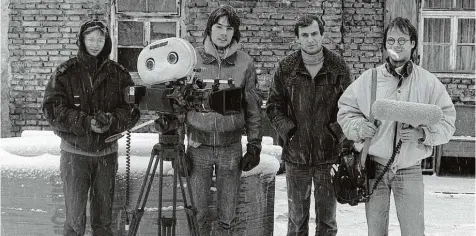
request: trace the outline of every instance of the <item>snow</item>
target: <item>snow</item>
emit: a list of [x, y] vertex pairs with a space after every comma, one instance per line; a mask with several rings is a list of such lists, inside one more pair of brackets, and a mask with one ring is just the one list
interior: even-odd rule
[[[60, 152], [59, 148], [61, 140], [51, 131], [24, 131], [20, 137], [6, 138], [1, 139], [0, 148], [0, 161], [2, 164], [2, 169], [6, 168], [10, 170], [22, 169], [41, 170], [45, 171], [58, 170], [60, 157], [59, 159]], [[130, 150], [131, 172], [146, 172], [150, 158], [150, 154], [153, 147], [158, 141], [158, 133], [131, 133], [131, 148]], [[281, 147], [272, 145], [273, 141], [271, 137], [264, 137], [262, 143], [262, 151], [259, 165], [250, 171], [241, 173], [243, 177], [258, 174], [276, 173], [279, 168], [279, 163], [281, 152]], [[119, 172], [125, 172], [126, 154], [126, 138], [124, 137], [119, 140]], [[164, 174], [169, 175], [173, 175], [173, 170], [170, 162], [164, 161]], [[246, 136], [242, 136], [243, 150], [244, 154], [246, 151]]]
[[[475, 212], [475, 182], [474, 177], [441, 177], [424, 175], [425, 191], [425, 235], [430, 236], [467, 236], [476, 235]], [[14, 138], [0, 139], [0, 162], [2, 173], [6, 170], [10, 173], [17, 169], [22, 170], [57, 172], [59, 168], [59, 139], [51, 132], [28, 131], [23, 133], [21, 138]], [[337, 204], [338, 235], [347, 236], [362, 236], [367, 235], [367, 230], [364, 205], [353, 206]], [[150, 157], [150, 150], [158, 139], [157, 134], [140, 134], [132, 133], [131, 166], [132, 171], [141, 172], [146, 170]], [[284, 175], [276, 176], [274, 231], [275, 236], [286, 236], [287, 224], [287, 203], [286, 180]], [[280, 147], [272, 145], [272, 141], [269, 137], [264, 139], [260, 165], [250, 172], [244, 172], [243, 175], [275, 172], [279, 166]], [[391, 203], [389, 225], [389, 236], [395, 236], [401, 235], [392, 196]], [[119, 172], [125, 171], [125, 137], [119, 140]], [[310, 217], [310, 235], [314, 235], [315, 223], [314, 201], [312, 199]], [[171, 174], [173, 170], [169, 162], [165, 162], [164, 173]], [[41, 209], [18, 209], [39, 212], [45, 212]], [[245, 151], [246, 137], [243, 138]], [[2, 206], [3, 209], [9, 209], [9, 206]], [[147, 209], [153, 211], [157, 209]]]

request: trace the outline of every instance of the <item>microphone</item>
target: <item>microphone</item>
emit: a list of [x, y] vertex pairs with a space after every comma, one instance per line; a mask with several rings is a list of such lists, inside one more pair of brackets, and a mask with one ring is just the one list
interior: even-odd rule
[[374, 102], [372, 106], [372, 111], [374, 115], [375, 119], [384, 120], [395, 121], [411, 125], [411, 126], [416, 127], [420, 125], [433, 125], [438, 123], [442, 119], [443, 115], [442, 109], [439, 106], [431, 104], [426, 104], [411, 102], [403, 101], [399, 101], [384, 99], [379, 99]]

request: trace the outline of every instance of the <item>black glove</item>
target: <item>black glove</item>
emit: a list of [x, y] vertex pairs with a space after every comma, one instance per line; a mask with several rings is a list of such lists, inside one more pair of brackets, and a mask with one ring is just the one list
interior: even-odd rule
[[104, 133], [109, 130], [110, 127], [112, 123], [112, 114], [110, 113], [105, 113], [104, 111], [100, 110], [94, 115], [94, 116], [91, 120], [91, 130], [96, 133]]
[[190, 158], [190, 153], [186, 152], [188, 153], [184, 153], [183, 162], [185, 163], [181, 163], [182, 165], [177, 166], [178, 164], [179, 159], [177, 159], [173, 162], [173, 166], [174, 170], [177, 170], [179, 175], [183, 177], [190, 176], [193, 169], [193, 162], [191, 156]]
[[259, 164], [260, 160], [260, 152], [261, 152], [260, 148], [256, 146], [251, 144], [247, 144], [247, 151], [246, 153], [241, 160], [240, 165], [241, 170], [245, 171], [249, 171], [256, 167]]
[[159, 118], [154, 121], [156, 130], [161, 133], [165, 133], [176, 130], [179, 126], [179, 122], [178, 117], [170, 114], [164, 114]]

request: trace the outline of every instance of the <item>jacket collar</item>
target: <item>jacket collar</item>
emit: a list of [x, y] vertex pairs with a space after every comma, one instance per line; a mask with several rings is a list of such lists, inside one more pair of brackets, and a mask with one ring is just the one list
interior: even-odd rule
[[385, 68], [388, 75], [393, 76], [397, 78], [399, 78], [402, 76], [405, 78], [411, 75], [411, 74], [413, 70], [413, 64], [411, 60], [407, 61], [403, 66], [403, 67], [400, 73], [396, 72], [396, 68], [391, 62], [389, 57], [387, 57], [385, 65]]
[[[339, 59], [337, 55], [336, 55], [325, 47], [323, 45], [323, 49], [324, 61], [321, 69], [318, 73], [318, 75], [321, 74], [331, 73], [332, 74], [344, 74], [346, 70], [346, 65]], [[305, 74], [309, 74], [305, 66], [302, 57], [302, 53], [300, 49], [290, 56], [294, 57], [292, 60], [295, 62], [294, 67], [294, 71], [297, 73]]]
[[[203, 49], [199, 50], [199, 54], [201, 55], [204, 64], [210, 64], [220, 59], [215, 47], [211, 41], [209, 37], [207, 37], [204, 42], [204, 46]], [[225, 58], [221, 59], [230, 65], [235, 65], [237, 56], [237, 52], [240, 46], [237, 42], [233, 40], [229, 47], [227, 48], [227, 52], [225, 56]]]

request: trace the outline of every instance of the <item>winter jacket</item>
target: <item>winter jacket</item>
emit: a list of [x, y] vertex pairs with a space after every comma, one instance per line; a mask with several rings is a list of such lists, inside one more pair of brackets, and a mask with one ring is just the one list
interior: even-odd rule
[[[105, 139], [110, 136], [126, 130], [134, 125], [138, 120], [138, 115], [132, 117], [132, 106], [125, 102], [124, 91], [127, 87], [134, 84], [127, 70], [117, 63], [107, 58], [111, 51], [111, 39], [106, 33], [106, 43], [97, 57], [88, 54], [84, 45], [84, 30], [88, 27], [95, 26], [106, 27], [96, 21], [91, 21], [84, 24], [81, 28], [79, 38], [79, 50], [76, 56], [58, 66], [51, 76], [46, 88], [43, 106], [43, 111], [47, 120], [55, 132], [62, 140], [62, 149], [69, 149], [64, 151], [84, 154], [98, 152], [113, 147], [117, 150], [117, 142], [105, 143]], [[112, 113], [112, 124], [107, 132], [100, 134], [93, 132], [90, 127], [91, 118], [100, 110]]]
[[267, 115], [272, 125], [285, 142], [282, 155], [283, 160], [291, 164], [300, 165], [317, 165], [329, 163], [337, 163], [342, 147], [345, 138], [336, 120], [338, 99], [351, 81], [350, 72], [344, 60], [323, 46], [324, 61], [322, 68], [313, 79], [305, 67], [300, 50], [295, 52], [281, 60], [274, 77], [267, 103]]
[[[377, 84], [376, 99], [385, 99], [437, 105], [442, 108], [444, 116], [438, 124], [427, 126], [422, 126], [425, 134], [426, 138], [423, 142], [415, 143], [403, 143], [399, 153], [398, 153], [392, 166], [392, 170], [396, 170], [406, 168], [417, 164], [420, 160], [430, 156], [432, 152], [432, 146], [443, 144], [448, 142], [455, 130], [455, 122], [456, 112], [453, 104], [444, 86], [434, 75], [417, 65], [413, 64], [411, 74], [402, 80], [400, 87], [398, 87], [399, 79], [387, 71], [385, 65], [377, 66]], [[342, 127], [345, 134], [349, 139], [359, 142], [354, 145], [360, 151], [363, 146], [361, 137], [358, 136], [358, 131], [362, 122], [368, 119], [370, 107], [371, 70], [367, 70], [354, 82], [350, 85], [341, 97], [339, 103], [338, 122]], [[369, 149], [369, 153], [378, 162], [385, 166], [393, 153], [395, 129], [396, 122], [382, 120], [375, 136], [371, 139], [371, 143]], [[396, 125], [399, 130], [401, 125]]]
[[[235, 87], [242, 88], [242, 104], [243, 108], [241, 113], [224, 115], [214, 112], [205, 112], [189, 111], [186, 118], [187, 134], [190, 141], [195, 145], [222, 146], [227, 146], [233, 143], [241, 141], [241, 137], [243, 133], [243, 128], [246, 129], [247, 138], [249, 143], [261, 148], [261, 141], [262, 137], [261, 126], [261, 100], [257, 92], [257, 77], [252, 58], [244, 52], [238, 49], [239, 45], [235, 42], [229, 47], [227, 55], [222, 59], [217, 59], [218, 55], [213, 55], [204, 50], [213, 46], [208, 38], [204, 43], [204, 47], [197, 48], [198, 56], [198, 61], [196, 67], [206, 69], [198, 74], [198, 79], [209, 79], [232, 80]], [[231, 86], [228, 84], [220, 84], [220, 89], [225, 89]], [[211, 89], [212, 83], [207, 83], [206, 87]]]

